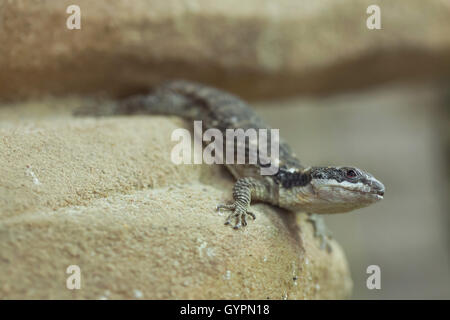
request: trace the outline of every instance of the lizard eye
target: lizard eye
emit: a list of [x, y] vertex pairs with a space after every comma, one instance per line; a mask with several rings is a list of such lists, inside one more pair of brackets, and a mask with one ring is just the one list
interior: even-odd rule
[[355, 170], [351, 169], [349, 169], [348, 171], [347, 169], [346, 176], [349, 178], [353, 178], [357, 176], [357, 174]]

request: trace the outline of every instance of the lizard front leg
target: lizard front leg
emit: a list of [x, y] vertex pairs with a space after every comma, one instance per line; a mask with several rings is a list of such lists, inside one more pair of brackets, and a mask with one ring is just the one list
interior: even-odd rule
[[252, 178], [241, 178], [234, 184], [233, 192], [234, 204], [221, 204], [217, 206], [217, 210], [224, 209], [233, 211], [228, 217], [225, 223], [225, 225], [231, 224], [232, 219], [235, 219], [234, 229], [238, 229], [247, 225], [246, 219], [247, 215], [251, 216], [254, 220], [256, 218], [255, 214], [250, 211], [249, 210], [252, 198], [255, 199], [262, 199], [267, 192], [268, 188], [264, 183], [265, 182]]

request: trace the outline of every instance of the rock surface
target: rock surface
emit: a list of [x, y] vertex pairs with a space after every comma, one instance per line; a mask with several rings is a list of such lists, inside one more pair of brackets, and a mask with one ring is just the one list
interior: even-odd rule
[[[233, 179], [222, 167], [202, 165], [175, 166], [168, 158], [172, 145], [170, 134], [174, 128], [186, 126], [179, 118], [139, 117], [94, 119], [90, 118], [74, 119], [65, 110], [82, 102], [73, 99], [3, 106], [0, 111], [0, 298], [107, 299], [164, 299], [168, 298], [187, 299], [328, 299], [349, 297], [352, 285], [346, 260], [339, 245], [332, 240], [333, 254], [320, 250], [311, 226], [302, 214], [297, 215], [262, 204], [253, 205], [258, 218], [244, 230], [236, 231], [222, 225], [225, 218], [214, 211], [216, 203], [230, 201]], [[67, 267], [75, 264], [81, 268], [81, 290], [66, 289]]]
[[76, 1], [81, 10], [81, 30], [66, 29], [67, 8], [74, 1], [9, 1], [1, 0], [0, 6], [0, 99], [16, 99], [49, 93], [56, 94], [79, 93], [95, 94], [102, 92], [116, 96], [139, 92], [166, 79], [183, 78], [197, 80], [227, 89], [248, 98], [260, 98], [302, 93], [321, 93], [362, 87], [395, 79], [436, 78], [450, 74], [450, 3], [445, 0], [400, 0], [393, 2], [380, 1], [382, 30], [370, 30], [366, 29], [367, 7], [375, 2], [370, 0], [321, 1], [295, 0], [267, 1], [255, 0], [240, 1], [178, 0], [140, 0]]

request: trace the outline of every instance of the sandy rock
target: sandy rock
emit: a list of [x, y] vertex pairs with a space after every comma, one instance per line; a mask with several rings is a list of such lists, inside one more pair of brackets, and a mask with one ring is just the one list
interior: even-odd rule
[[[163, 299], [167, 298], [226, 299], [299, 299], [344, 298], [350, 295], [352, 285], [346, 260], [341, 247], [333, 240], [331, 254], [319, 249], [310, 224], [306, 222], [304, 214], [297, 215], [262, 204], [253, 205], [258, 218], [244, 230], [236, 231], [223, 225], [225, 217], [214, 211], [215, 204], [231, 200], [232, 178], [221, 166], [176, 166], [168, 158], [171, 148], [170, 131], [187, 124], [176, 118], [152, 117], [124, 117], [100, 119], [76, 119], [54, 111], [75, 103], [69, 99], [0, 107], [0, 298], [118, 299]], [[70, 290], [66, 288], [67, 268], [73, 264], [81, 269], [81, 290]], [[24, 117], [24, 110], [34, 110]]]
[[381, 3], [382, 30], [368, 30], [366, 26], [367, 8], [373, 1], [337, 1], [327, 0], [318, 2], [293, 0], [270, 1], [252, 0], [243, 1], [175, 0], [136, 0], [132, 2], [124, 0], [76, 1], [81, 10], [81, 30], [66, 29], [67, 8], [73, 1], [4, 1], [0, 2], [0, 99], [16, 99], [40, 94], [95, 93], [103, 92], [117, 96], [141, 91], [166, 79], [185, 78], [203, 81], [251, 98], [282, 96], [295, 93], [320, 93], [360, 87], [395, 79], [420, 79], [450, 74], [450, 4], [444, 0], [405, 0]]

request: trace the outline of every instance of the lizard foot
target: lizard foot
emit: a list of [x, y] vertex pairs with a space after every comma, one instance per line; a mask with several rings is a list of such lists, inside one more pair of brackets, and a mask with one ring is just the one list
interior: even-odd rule
[[247, 225], [246, 216], [248, 215], [252, 217], [254, 221], [256, 218], [255, 214], [247, 210], [241, 206], [236, 206], [236, 204], [222, 204], [217, 206], [217, 210], [224, 209], [233, 211], [227, 218], [225, 225], [227, 225], [231, 224], [231, 220], [235, 218], [235, 224], [233, 228], [236, 229], [241, 229], [239, 228], [244, 227]]
[[331, 252], [332, 248], [328, 240], [331, 239], [331, 231], [327, 228], [323, 219], [323, 218], [316, 214], [308, 214], [308, 219], [306, 220], [310, 222], [313, 224], [314, 230], [314, 236], [320, 240], [320, 249], [324, 250], [326, 248], [327, 252]]

